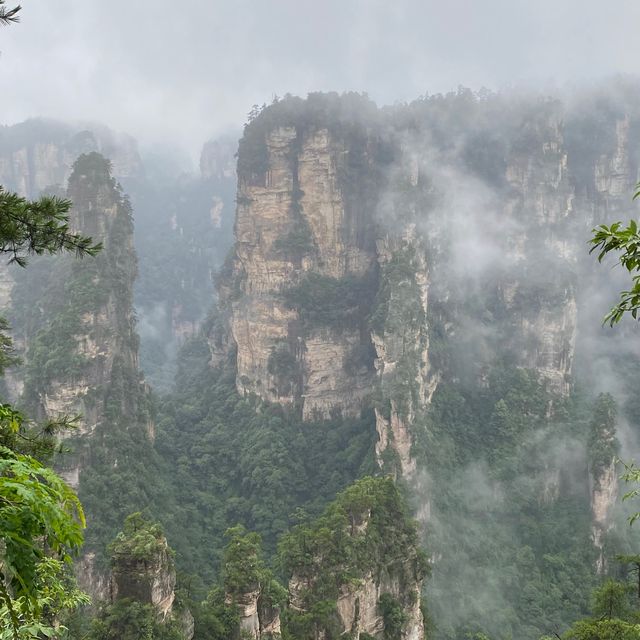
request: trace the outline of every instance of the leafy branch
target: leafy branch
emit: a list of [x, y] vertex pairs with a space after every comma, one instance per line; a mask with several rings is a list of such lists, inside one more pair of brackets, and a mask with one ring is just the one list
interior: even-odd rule
[[[626, 483], [640, 483], [640, 469], [633, 462], [627, 463], [620, 461], [624, 465], [625, 471], [621, 477]], [[622, 498], [623, 501], [634, 498], [640, 495], [640, 489], [636, 488], [625, 493]], [[631, 526], [636, 520], [640, 519], [640, 512], [632, 514], [628, 519]]]

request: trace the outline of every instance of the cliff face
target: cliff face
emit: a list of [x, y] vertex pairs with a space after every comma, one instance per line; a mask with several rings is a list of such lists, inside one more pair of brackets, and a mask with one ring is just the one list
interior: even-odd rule
[[377, 355], [375, 365], [379, 380], [379, 398], [375, 410], [377, 433], [376, 454], [379, 465], [386, 471], [395, 471], [409, 480], [416, 472], [416, 462], [412, 451], [413, 437], [412, 428], [418, 416], [423, 414], [438, 384], [439, 374], [434, 372], [430, 359], [427, 319], [429, 286], [429, 276], [424, 247], [417, 236], [415, 225], [410, 225], [400, 237], [385, 236], [377, 244], [381, 273], [375, 308], [372, 318], [372, 339]]
[[254, 533], [249, 533], [241, 526], [237, 526], [225, 532], [229, 540], [226, 550], [223, 564], [224, 606], [238, 622], [233, 625], [233, 636], [238, 635], [255, 640], [263, 640], [280, 638], [281, 633], [280, 610], [286, 596], [286, 590], [274, 579], [270, 570], [265, 566], [262, 556], [260, 537]]
[[[34, 273], [35, 277], [49, 277], [49, 294], [45, 303], [40, 302], [39, 313], [26, 309], [32, 316], [31, 321], [22, 326], [26, 357], [24, 398], [41, 418], [56, 418], [66, 415], [82, 415], [74, 439], [77, 446], [76, 453], [66, 464], [65, 475], [74, 487], [78, 487], [86, 447], [97, 430], [107, 419], [106, 405], [114, 378], [123, 375], [137, 377], [137, 337], [135, 333], [132, 300], [132, 288], [136, 270], [131, 213], [129, 206], [110, 175], [108, 162], [96, 153], [79, 158], [70, 179], [67, 194], [74, 204], [70, 219], [72, 228], [103, 243], [104, 248], [96, 258], [78, 262], [71, 259], [48, 260], [35, 268], [46, 268], [49, 273]], [[146, 391], [143, 380], [136, 379], [136, 389], [122, 401], [122, 412], [135, 417], [140, 411]], [[149, 436], [154, 432], [150, 420], [146, 426]], [[60, 345], [58, 351], [49, 351], [50, 344]], [[29, 294], [23, 290], [19, 294], [24, 296]]]
[[[581, 212], [574, 208], [575, 186], [567, 168], [568, 157], [563, 138], [561, 114], [559, 104], [539, 105], [538, 112], [525, 118], [519, 133], [506, 160], [505, 179], [508, 193], [504, 203], [504, 218], [514, 222], [506, 254], [512, 261], [516, 278], [512, 272], [503, 281], [503, 302], [515, 327], [512, 347], [521, 366], [537, 371], [554, 393], [564, 396], [569, 395], [576, 335], [577, 310], [575, 296], [575, 276], [577, 259], [583, 249], [567, 232]], [[533, 298], [537, 304], [525, 304]]]
[[604, 550], [606, 534], [610, 531], [613, 525], [613, 509], [618, 499], [618, 473], [616, 461], [611, 461], [607, 467], [596, 472], [592, 477], [591, 489], [592, 535], [593, 543], [599, 553], [596, 565], [597, 572], [602, 575], [606, 569], [606, 560]]
[[[334, 412], [353, 415], [359, 413], [365, 396], [371, 392], [373, 377], [371, 357], [366, 354], [370, 342], [363, 319], [356, 316], [361, 301], [356, 296], [376, 271], [376, 256], [373, 230], [367, 223], [367, 204], [375, 200], [370, 193], [363, 202], [345, 190], [343, 182], [358, 170], [366, 177], [374, 170], [372, 154], [367, 151], [368, 139], [364, 139], [360, 150], [351, 147], [348, 141], [323, 128], [299, 131], [294, 127], [276, 127], [257, 143], [264, 155], [264, 166], [244, 168], [240, 163], [235, 253], [232, 272], [230, 329], [237, 349], [237, 387], [240, 393], [254, 393], [266, 400], [301, 406], [304, 418], [315, 416], [329, 417]], [[310, 307], [301, 294], [310, 286], [314, 287], [326, 306], [321, 311]], [[334, 322], [332, 314], [354, 315], [353, 322]], [[356, 361], [351, 371], [347, 369], [355, 353]]]
[[122, 556], [116, 558], [112, 570], [110, 584], [110, 598], [112, 603], [118, 599], [131, 598], [139, 602], [152, 605], [159, 615], [164, 619], [171, 615], [175, 594], [175, 588], [176, 576], [173, 564], [169, 557], [167, 544], [166, 539], [150, 557], [142, 559]]
[[[439, 381], [461, 376], [445, 352], [454, 343], [469, 344], [466, 366], [480, 386], [495, 363], [506, 358], [525, 369], [533, 370], [556, 399], [567, 398], [572, 389], [579, 317], [589, 315], [586, 295], [593, 268], [587, 261], [584, 240], [594, 223], [621, 209], [635, 179], [632, 149], [637, 131], [627, 114], [608, 121], [598, 142], [586, 149], [582, 133], [598, 115], [567, 110], [557, 99], [505, 106], [502, 120], [496, 119], [492, 104], [479, 101], [465, 117], [479, 121], [442, 122], [426, 107], [423, 121], [400, 108], [384, 117], [363, 101], [356, 116], [345, 105], [336, 109], [330, 97], [315, 97], [306, 104], [273, 105], [247, 125], [239, 150], [235, 249], [220, 286], [222, 306], [227, 312], [227, 350], [235, 351], [237, 391], [299, 409], [303, 418], [357, 415], [364, 407], [374, 406], [379, 437], [376, 449], [379, 464], [409, 477], [415, 473], [414, 440]], [[219, 326], [213, 360], [221, 344]], [[439, 335], [434, 349], [432, 335]]]
[[[37, 198], [45, 191], [64, 197], [76, 195], [67, 192], [67, 184], [78, 156], [95, 152], [100, 153], [111, 160], [113, 174], [119, 178], [130, 178], [142, 175], [142, 168], [136, 142], [129, 136], [117, 133], [101, 125], [91, 125], [85, 129], [78, 125], [71, 125], [52, 120], [34, 119], [11, 126], [0, 127], [0, 183], [5, 189], [31, 199]], [[12, 293], [17, 279], [20, 284], [24, 280], [15, 269], [2, 264], [0, 268], [0, 313], [11, 314]], [[22, 392], [23, 379], [11, 372], [7, 379], [8, 390], [15, 401]], [[73, 400], [69, 397], [56, 397], [65, 391], [55, 392], [51, 399], [51, 411], [56, 412], [58, 407], [69, 405]], [[17, 317], [15, 324], [19, 333], [22, 328], [22, 321]], [[77, 228], [82, 228], [83, 221], [76, 220]], [[106, 232], [104, 228], [100, 230], [100, 237], [104, 237]], [[19, 348], [21, 339], [18, 334], [17, 339]], [[78, 389], [73, 395], [82, 392]]]
[[589, 481], [591, 514], [591, 536], [598, 555], [596, 562], [597, 573], [602, 574], [606, 569], [605, 542], [607, 534], [613, 526], [614, 509], [618, 496], [618, 466], [617, 457], [619, 446], [616, 436], [616, 423], [617, 411], [615, 402], [611, 394], [600, 394], [595, 404], [588, 446], [590, 480]]
[[273, 607], [266, 604], [261, 596], [261, 589], [228, 596], [225, 601], [228, 606], [232, 604], [239, 617], [239, 631], [242, 637], [247, 637], [253, 640], [263, 640], [280, 638], [281, 632], [280, 612], [278, 607]]
[[98, 153], [80, 156], [74, 165], [67, 193], [73, 204], [70, 219], [70, 227], [104, 244], [98, 255], [80, 260], [72, 256], [34, 259], [27, 270], [16, 271], [17, 284], [13, 291], [9, 316], [20, 344], [24, 345], [23, 364], [13, 375], [25, 383], [20, 403], [38, 420], [58, 419], [63, 416], [78, 416], [75, 429], [59, 433], [64, 440], [64, 451], [53, 461], [59, 472], [78, 492], [84, 506], [88, 522], [82, 558], [77, 565], [79, 581], [92, 596], [101, 600], [108, 596], [108, 581], [99, 561], [106, 546], [127, 514], [148, 504], [154, 494], [152, 478], [157, 472], [153, 448], [154, 429], [148, 388], [138, 368], [138, 344], [133, 306], [133, 283], [136, 273], [132, 213], [128, 200], [111, 176], [109, 162]]

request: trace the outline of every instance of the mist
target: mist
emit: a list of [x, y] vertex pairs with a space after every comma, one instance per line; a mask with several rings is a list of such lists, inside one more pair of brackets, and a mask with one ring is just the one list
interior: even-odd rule
[[9, 99], [0, 106], [0, 123], [11, 124], [37, 115], [69, 120], [96, 120], [135, 136], [145, 146], [162, 144], [183, 149], [194, 164], [203, 141], [243, 122], [252, 105], [272, 102], [273, 95], [304, 95], [312, 91], [365, 91], [381, 105], [410, 100], [421, 94], [454, 91], [459, 85], [497, 90], [509, 86], [555, 87], [600, 79], [605, 76], [636, 72], [640, 49], [635, 26], [640, 22], [640, 7], [631, 0], [618, 1], [614, 7], [595, 1], [535, 2], [496, 0], [481, 3], [404, 0], [392, 3], [375, 0], [330, 0], [320, 4], [306, 0], [252, 1], [232, 2], [190, 0], [178, 4], [166, 1], [107, 2], [67, 0], [55, 3], [25, 0], [20, 24], [0, 33], [0, 66]]

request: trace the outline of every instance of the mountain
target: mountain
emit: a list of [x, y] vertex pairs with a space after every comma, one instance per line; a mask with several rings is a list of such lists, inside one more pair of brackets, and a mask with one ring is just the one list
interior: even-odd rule
[[[105, 545], [120, 530], [126, 514], [146, 509], [164, 528], [161, 546], [174, 548], [179, 593], [194, 616], [193, 638], [221, 639], [243, 632], [254, 638], [431, 638], [442, 640], [489, 637], [534, 640], [560, 633], [589, 613], [591, 593], [605, 578], [625, 575], [615, 556], [638, 552], [638, 533], [627, 526], [617, 458], [633, 459], [638, 453], [638, 328], [632, 320], [611, 331], [600, 322], [625, 282], [623, 273], [600, 266], [587, 250], [592, 227], [631, 215], [631, 197], [640, 164], [640, 96], [635, 86], [618, 82], [564, 96], [459, 91], [380, 109], [363, 94], [310, 94], [306, 100], [288, 96], [252, 113], [238, 145], [235, 175], [230, 140], [211, 141], [203, 148], [200, 177], [167, 177], [154, 181], [123, 178], [134, 208], [112, 179], [107, 161], [94, 153], [81, 156], [69, 178], [76, 227], [105, 241], [105, 251], [94, 262], [36, 261], [10, 291], [11, 316], [26, 362], [8, 381], [39, 415], [81, 411], [85, 422], [58, 463], [77, 484], [90, 521], [82, 573], [107, 577]], [[137, 330], [142, 335], [141, 360], [156, 397], [139, 373]], [[235, 184], [235, 221], [231, 243], [230, 208]], [[141, 276], [134, 286], [136, 245]]]

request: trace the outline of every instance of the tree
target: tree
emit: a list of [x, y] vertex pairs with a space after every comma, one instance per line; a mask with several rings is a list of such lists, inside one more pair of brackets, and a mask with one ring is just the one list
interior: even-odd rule
[[[622, 222], [615, 222], [610, 225], [600, 225], [592, 230], [593, 236], [589, 242], [592, 246], [590, 252], [598, 251], [597, 261], [601, 262], [610, 253], [619, 254], [619, 262], [632, 276], [632, 285], [628, 290], [620, 292], [620, 300], [605, 316], [604, 321], [613, 326], [621, 320], [625, 313], [630, 313], [634, 319], [638, 319], [640, 307], [640, 234], [637, 222], [632, 219], [626, 227]], [[640, 482], [640, 470], [632, 463], [624, 465], [626, 470], [622, 478], [627, 482]], [[623, 500], [635, 497], [640, 494], [639, 490], [635, 489], [629, 491], [623, 496]], [[633, 200], [640, 198], [640, 182], [635, 187]], [[636, 513], [629, 518], [631, 524], [640, 517], [640, 513]]]
[[583, 620], [576, 623], [567, 633], [562, 636], [562, 640], [637, 640], [640, 636], [640, 624], [635, 624], [617, 619], [610, 620]]
[[[638, 225], [635, 220], [631, 220], [627, 226], [623, 226], [623, 222], [615, 222], [610, 225], [600, 225], [592, 230], [593, 236], [589, 241], [592, 246], [590, 252], [598, 251], [597, 261], [601, 262], [610, 253], [619, 254], [619, 262], [632, 276], [632, 285], [629, 290], [620, 292], [620, 301], [609, 311], [604, 320], [612, 326], [621, 320], [625, 313], [630, 313], [634, 319], [638, 318], [640, 306], [640, 237]], [[635, 187], [634, 200], [640, 197], [640, 182]]]
[[628, 595], [629, 589], [627, 584], [609, 579], [603, 583], [603, 585], [594, 591], [593, 596], [592, 609], [594, 616], [600, 619], [610, 620], [614, 618], [624, 619], [629, 612], [629, 608]]
[[74, 252], [79, 258], [88, 255], [96, 255], [101, 248], [101, 244], [93, 244], [92, 238], [71, 232], [69, 226], [69, 211], [72, 205], [71, 201], [54, 196], [44, 196], [33, 202], [14, 193], [8, 192], [0, 186], [0, 253], [10, 255], [9, 264], [14, 263], [26, 267], [28, 255], [54, 254], [63, 252]]
[[[79, 549], [83, 541], [82, 530], [85, 524], [82, 508], [74, 492], [54, 471], [42, 465], [32, 457], [18, 454], [5, 447], [0, 447], [0, 535], [3, 545], [0, 567], [0, 618], [7, 619], [14, 638], [30, 637], [31, 630], [46, 634], [43, 611], [51, 602], [47, 592], [63, 593], [65, 589], [61, 574], [62, 568], [61, 562], [69, 562], [71, 553]], [[72, 602], [65, 601], [65, 605], [77, 606], [84, 600], [69, 593]], [[58, 561], [57, 571], [45, 571], [53, 568], [52, 562]], [[14, 421], [16, 430], [19, 424]]]
[[637, 640], [640, 636], [640, 626], [633, 618], [628, 602], [629, 585], [609, 579], [593, 592], [592, 603], [592, 611], [593, 617], [578, 621], [562, 636], [562, 640]]
[[6, 4], [6, 0], [0, 0], [0, 24], [7, 25], [13, 23], [19, 22], [20, 18], [18, 14], [22, 7], [18, 5], [11, 9], [2, 6]]
[[[625, 471], [621, 478], [626, 482], [636, 484], [640, 483], [640, 469], [632, 462], [630, 463], [623, 463]], [[622, 498], [623, 501], [637, 497], [640, 493], [640, 489], [632, 489], [625, 493]], [[629, 517], [630, 525], [640, 518], [640, 512], [636, 512]]]
[[[82, 545], [85, 521], [81, 504], [72, 489], [52, 470], [24, 451], [35, 454], [52, 451], [55, 423], [46, 424], [42, 432], [34, 434], [24, 416], [10, 405], [3, 402], [0, 406], [0, 573], [0, 640], [51, 637], [59, 626], [59, 614], [89, 601], [87, 596], [78, 591], [64, 566]], [[96, 255], [102, 246], [88, 237], [72, 232], [69, 225], [70, 201], [50, 196], [31, 201], [0, 186], [0, 255], [8, 256], [8, 263], [26, 267], [28, 256], [72, 252], [78, 257]], [[17, 361], [5, 318], [0, 318], [0, 374]], [[5, 0], [0, 0], [0, 26], [19, 22], [20, 5], [8, 8]], [[68, 426], [69, 421], [65, 418], [59, 426]]]
[[637, 596], [640, 601], [640, 555], [617, 555], [616, 558], [617, 561], [626, 566], [631, 565], [630, 573], [636, 573], [637, 577]]

